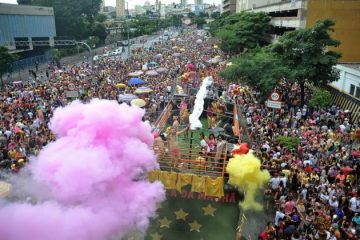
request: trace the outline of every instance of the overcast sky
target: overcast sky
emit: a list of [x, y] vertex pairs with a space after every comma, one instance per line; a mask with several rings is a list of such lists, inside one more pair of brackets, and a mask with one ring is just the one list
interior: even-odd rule
[[[126, 1], [129, 2], [129, 8], [133, 8], [136, 5], [143, 5], [145, 1], [146, 0], [130, 0]], [[116, 0], [105, 0], [107, 6], [115, 6], [116, 4]], [[204, 0], [204, 3], [207, 3], [214, 4], [212, 3], [219, 4], [221, 3], [221, 0]], [[180, 3], [180, 0], [161, 0], [162, 3], [168, 4], [173, 2], [178, 3]], [[18, 2], [15, 0], [0, 0], [0, 3], [10, 3], [15, 4]], [[194, 3], [194, 0], [188, 0], [188, 2], [189, 4]], [[151, 3], [154, 4], [155, 2], [155, 0], [147, 0]]]

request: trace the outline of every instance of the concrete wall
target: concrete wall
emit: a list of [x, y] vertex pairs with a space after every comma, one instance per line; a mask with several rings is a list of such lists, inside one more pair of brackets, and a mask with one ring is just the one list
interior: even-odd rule
[[342, 52], [343, 56], [340, 61], [345, 62], [360, 62], [360, 1], [350, 0], [308, 0], [307, 22], [305, 26], [310, 27], [318, 20], [327, 18], [331, 18], [335, 20], [336, 24], [332, 36], [336, 39], [340, 40], [343, 43], [335, 50]]

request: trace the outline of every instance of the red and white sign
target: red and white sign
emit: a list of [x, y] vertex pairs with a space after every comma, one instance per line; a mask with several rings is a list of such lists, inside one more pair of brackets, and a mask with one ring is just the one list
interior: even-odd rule
[[276, 92], [273, 92], [270, 96], [268, 101], [266, 103], [267, 107], [271, 108], [280, 109], [282, 107], [282, 103], [280, 99], [280, 94]]
[[271, 95], [269, 100], [274, 101], [280, 101], [280, 97], [279, 93], [275, 92], [274, 91]]

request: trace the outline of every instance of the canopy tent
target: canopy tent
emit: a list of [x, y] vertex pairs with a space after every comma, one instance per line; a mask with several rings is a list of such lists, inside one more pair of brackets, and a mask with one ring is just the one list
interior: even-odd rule
[[137, 96], [132, 94], [121, 94], [119, 95], [118, 96], [118, 101], [125, 102], [130, 102], [132, 100], [137, 98]]
[[136, 99], [135, 99], [131, 101], [131, 106], [135, 106], [140, 107], [140, 108], [145, 106], [146, 104], [146, 102], [142, 99], [138, 99], [140, 98]]
[[151, 93], [153, 90], [151, 88], [144, 86], [145, 87], [140, 87], [136, 89], [134, 93], [136, 94], [140, 94]]
[[138, 78], [131, 78], [128, 83], [131, 85], [136, 85], [143, 84], [146, 82], [142, 79]]
[[145, 75], [150, 76], [156, 76], [160, 74], [156, 71], [154, 70], [150, 70], [146, 72]]
[[136, 71], [131, 73], [130, 72], [129, 76], [134, 77], [138, 77], [142, 75], [143, 74], [145, 73], [142, 71]]
[[120, 83], [116, 84], [116, 87], [120, 89], [122, 89], [126, 88], [126, 85], [123, 83]]
[[168, 72], [168, 69], [163, 67], [161, 67], [155, 70], [159, 73], [164, 73]]

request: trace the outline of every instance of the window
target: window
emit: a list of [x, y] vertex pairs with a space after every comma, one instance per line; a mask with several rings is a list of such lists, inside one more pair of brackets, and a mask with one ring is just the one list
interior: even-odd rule
[[351, 84], [350, 85], [350, 95], [354, 96], [355, 90], [355, 85]]
[[355, 96], [356, 98], [360, 98], [360, 87], [356, 87], [356, 92]]

